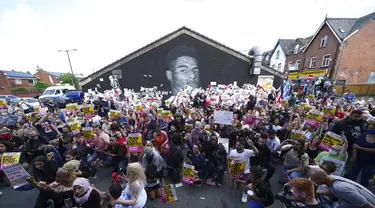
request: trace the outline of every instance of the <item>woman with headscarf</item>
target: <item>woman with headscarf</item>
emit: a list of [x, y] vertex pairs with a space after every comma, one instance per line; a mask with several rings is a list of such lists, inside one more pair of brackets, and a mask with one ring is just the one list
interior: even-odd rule
[[85, 208], [101, 208], [101, 199], [99, 194], [96, 190], [92, 188], [88, 180], [84, 178], [78, 178], [74, 181], [73, 186], [74, 193], [73, 196], [74, 200], [78, 207]]

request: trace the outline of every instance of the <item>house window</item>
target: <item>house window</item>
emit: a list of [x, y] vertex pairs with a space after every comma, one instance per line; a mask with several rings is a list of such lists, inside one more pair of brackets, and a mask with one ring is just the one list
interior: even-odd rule
[[276, 59], [279, 59], [280, 51], [277, 51], [276, 55]]
[[311, 57], [310, 62], [310, 67], [308, 68], [315, 68], [316, 64], [316, 57]]
[[294, 49], [294, 54], [297, 54], [299, 49], [299, 44], [297, 44]]
[[14, 82], [15, 84], [19, 85], [23, 84], [22, 83], [21, 79], [15, 79]]
[[35, 80], [33, 79], [29, 79], [28, 82], [30, 85], [34, 85], [35, 84]]
[[269, 59], [269, 55], [266, 55], [266, 56], [265, 60], [268, 61]]
[[294, 70], [294, 65], [293, 61], [290, 61], [288, 64], [288, 69], [290, 70]]
[[295, 70], [299, 70], [301, 62], [301, 60], [297, 60], [295, 64]]
[[325, 55], [324, 54], [321, 67], [328, 67], [330, 63], [331, 57], [331, 55], [329, 54]]
[[276, 67], [275, 63], [274, 65], [273, 63], [272, 68], [275, 69]]
[[283, 64], [279, 63], [277, 68], [280, 72], [281, 70], [281, 65]]
[[320, 48], [325, 48], [327, 44], [327, 41], [328, 37], [326, 34], [321, 40]]

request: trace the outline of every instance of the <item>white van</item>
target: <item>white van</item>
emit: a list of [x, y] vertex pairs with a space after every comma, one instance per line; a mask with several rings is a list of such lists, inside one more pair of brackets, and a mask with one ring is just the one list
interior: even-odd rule
[[75, 90], [77, 89], [73, 86], [69, 85], [59, 85], [57, 86], [53, 86], [46, 88], [42, 95], [38, 98], [42, 98], [44, 97], [53, 95], [57, 96], [61, 96], [67, 92], [69, 90]]

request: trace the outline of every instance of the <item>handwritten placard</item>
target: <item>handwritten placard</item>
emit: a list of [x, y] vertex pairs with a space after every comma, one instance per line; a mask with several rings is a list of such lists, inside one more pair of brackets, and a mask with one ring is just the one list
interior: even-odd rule
[[129, 152], [142, 152], [142, 135], [138, 133], [132, 133], [130, 134], [129, 134], [127, 139], [127, 143], [129, 147]]
[[188, 184], [193, 184], [194, 182], [194, 167], [195, 166], [191, 165], [184, 163], [183, 166], [183, 181]]
[[164, 203], [168, 203], [173, 202], [178, 200], [175, 189], [173, 185], [174, 184], [169, 184], [165, 185], [165, 186], [161, 188], [162, 196], [162, 202]]
[[13, 164], [8, 166], [3, 169], [3, 170], [5, 174], [8, 178], [12, 185], [14, 189], [18, 188], [24, 185], [28, 184], [29, 183], [25, 180], [30, 177], [30, 174], [23, 168], [21, 164], [17, 163], [15, 163]]
[[239, 180], [244, 173], [245, 167], [245, 161], [242, 161], [241, 159], [233, 157], [228, 157], [228, 161], [229, 177], [232, 180]]
[[322, 150], [328, 151], [331, 146], [334, 145], [340, 145], [344, 142], [340, 135], [336, 134], [332, 132], [328, 131], [329, 132], [326, 132], [319, 146]]
[[214, 123], [219, 124], [228, 125], [232, 125], [233, 116], [233, 112], [231, 111], [214, 111]]

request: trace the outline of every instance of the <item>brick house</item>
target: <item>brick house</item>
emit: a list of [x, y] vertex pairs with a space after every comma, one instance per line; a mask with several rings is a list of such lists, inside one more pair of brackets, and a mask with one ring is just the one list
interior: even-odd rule
[[362, 83], [375, 82], [375, 70], [373, 67], [375, 63], [375, 51], [372, 50], [375, 45], [374, 35], [375, 33], [375, 24], [373, 20], [375, 17], [375, 12], [360, 18], [326, 18], [316, 32], [303, 47], [302, 45], [301, 51], [296, 51], [297, 45], [306, 43], [306, 39], [297, 39], [293, 49], [293, 54], [290, 50], [286, 55], [286, 66], [290, 77], [295, 78], [299, 71], [305, 71], [304, 74], [313, 74], [317, 77], [328, 76], [332, 79], [344, 79], [348, 83]]
[[18, 88], [22, 87], [26, 88], [30, 88], [34, 87], [36, 82], [38, 79], [38, 78], [30, 74], [24, 72], [14, 71], [1, 71], [2, 76], [4, 76], [6, 84], [5, 82], [4, 86], [8, 86], [10, 89], [13, 88]]
[[[59, 78], [61, 76], [66, 73], [56, 72], [52, 72], [46, 71], [42, 69], [39, 68], [35, 74], [33, 75], [39, 78], [41, 82], [47, 83], [53, 85], [58, 84], [60, 83]], [[74, 74], [74, 75], [76, 79], [81, 79], [83, 78], [83, 74]]]

